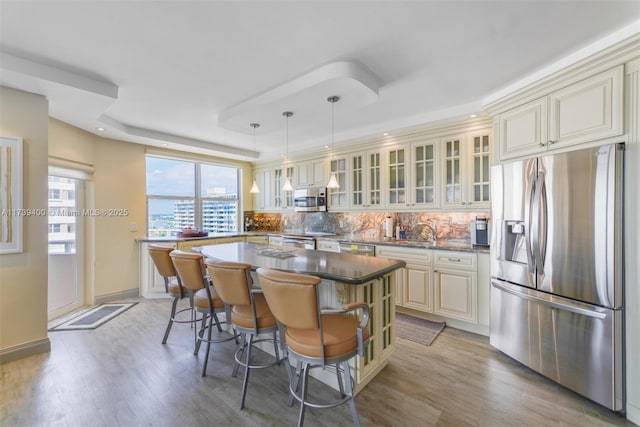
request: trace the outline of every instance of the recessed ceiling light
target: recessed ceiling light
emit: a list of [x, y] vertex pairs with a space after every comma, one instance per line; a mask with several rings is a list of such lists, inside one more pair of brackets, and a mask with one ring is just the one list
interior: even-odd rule
[[472, 114], [468, 117], [473, 118], [477, 117], [477, 115], [476, 114]]
[[162, 143], [162, 146], [166, 147], [169, 145], [166, 143]]
[[327, 145], [325, 145], [324, 148], [327, 149], [330, 147]]
[[105, 129], [106, 128], [98, 127], [95, 129], [100, 132], [103, 132]]
[[384, 135], [382, 136], [387, 136], [390, 134], [386, 132], [382, 134]]

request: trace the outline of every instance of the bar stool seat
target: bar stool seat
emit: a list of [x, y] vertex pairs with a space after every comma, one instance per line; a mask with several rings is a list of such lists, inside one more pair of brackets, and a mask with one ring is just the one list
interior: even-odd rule
[[[260, 294], [254, 294], [254, 303], [256, 315], [255, 317], [258, 329], [272, 328], [277, 326], [276, 320], [268, 306], [264, 295]], [[251, 306], [243, 305], [233, 305], [231, 313], [231, 319], [233, 324], [242, 328], [254, 328], [254, 318]]]
[[[349, 360], [356, 355], [363, 356], [370, 337], [369, 324], [369, 306], [364, 302], [356, 302], [348, 304], [339, 309], [320, 309], [318, 284], [322, 283], [320, 277], [285, 272], [259, 267], [257, 274], [267, 302], [278, 322], [285, 327], [286, 353], [296, 359], [296, 371], [294, 377], [289, 369], [290, 389], [289, 406], [296, 400], [301, 403], [298, 421], [298, 427], [303, 425], [305, 411], [307, 407], [322, 409], [331, 408], [348, 402], [355, 426], [360, 426], [353, 394], [353, 381], [350, 371]], [[310, 401], [307, 397], [309, 383], [308, 378], [310, 369], [319, 368], [324, 369], [331, 365], [335, 366], [340, 394], [339, 398], [332, 402], [323, 403]], [[361, 320], [354, 318], [351, 312], [361, 310]], [[301, 391], [297, 392], [301, 380]]]
[[[229, 310], [220, 298], [211, 284], [205, 270], [203, 254], [175, 250], [170, 253], [171, 259], [184, 287], [188, 288], [192, 296], [194, 308], [203, 315], [200, 329], [197, 338], [194, 355], [198, 354], [202, 342], [206, 343], [206, 352], [201, 376], [206, 376], [211, 343], [220, 343], [232, 340], [237, 341], [237, 335], [228, 333], [222, 329], [221, 324], [230, 324], [229, 316], [222, 322], [217, 315]], [[215, 324], [218, 334], [214, 337], [213, 330]], [[207, 337], [203, 336], [206, 330]]]
[[[173, 325], [173, 323], [188, 323], [192, 325], [200, 321], [196, 317], [191, 296], [189, 289], [183, 286], [175, 270], [170, 254], [174, 249], [170, 247], [152, 244], [148, 246], [148, 253], [152, 260], [158, 272], [163, 279], [166, 293], [173, 298], [172, 306], [169, 320], [163, 337], [162, 344], [166, 344], [168, 338]], [[178, 310], [178, 302], [184, 298], [189, 298], [189, 307]], [[189, 312], [191, 318], [187, 319], [181, 318], [181, 314]]]
[[[358, 344], [356, 331], [360, 321], [352, 317], [332, 315], [322, 315], [322, 326], [324, 334], [324, 356], [327, 358], [333, 358], [352, 353]], [[286, 331], [287, 348], [297, 353], [311, 357], [322, 357], [322, 352], [317, 331], [306, 329], [298, 329], [289, 327]], [[363, 340], [369, 340], [369, 328], [363, 330]]]
[[[242, 343], [237, 349], [234, 357], [236, 364], [231, 376], [236, 377], [240, 366], [245, 367], [241, 396], [240, 408], [244, 409], [250, 370], [266, 368], [280, 364], [281, 360], [279, 356], [277, 334], [278, 327], [277, 322], [271, 311], [261, 290], [254, 287], [250, 272], [251, 264], [208, 260], [206, 264], [208, 272], [213, 284], [221, 298], [227, 305], [231, 306], [231, 322], [234, 328], [242, 337]], [[252, 361], [251, 357], [254, 344], [267, 341], [273, 342], [275, 357], [271, 362], [257, 363]], [[271, 334], [272, 338], [259, 338], [263, 334]], [[290, 371], [287, 365], [287, 372], [290, 377]]]

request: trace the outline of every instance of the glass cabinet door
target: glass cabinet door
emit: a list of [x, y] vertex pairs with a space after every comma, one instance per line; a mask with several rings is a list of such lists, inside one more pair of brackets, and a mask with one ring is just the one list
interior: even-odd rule
[[366, 205], [373, 207], [378, 207], [382, 205], [382, 192], [381, 187], [382, 181], [381, 174], [382, 170], [381, 161], [381, 156], [380, 152], [374, 152], [367, 154], [368, 161], [367, 165], [369, 178], [368, 181], [367, 195]]
[[407, 168], [406, 161], [406, 148], [400, 148], [398, 149], [393, 149], [388, 152], [388, 195], [387, 193], [388, 198], [387, 202], [389, 206], [403, 207], [408, 205], [408, 201], [406, 195], [406, 172]]
[[490, 143], [488, 134], [473, 135], [473, 150], [472, 154], [473, 176], [471, 186], [470, 202], [489, 202], [490, 176]]
[[432, 141], [433, 142], [417, 143], [413, 145], [413, 174], [414, 196], [412, 205], [436, 205], [436, 142]]
[[272, 198], [273, 207], [279, 209], [283, 207], [284, 201], [282, 195], [283, 195], [282, 186], [284, 185], [283, 174], [283, 170], [280, 168], [274, 169], [273, 174], [273, 200]]
[[364, 157], [361, 153], [357, 155], [352, 155], [350, 159], [351, 165], [351, 196], [350, 204], [352, 208], [359, 208], [364, 207], [364, 171]]
[[[289, 208], [293, 207], [293, 191], [284, 191], [284, 193], [285, 207]], [[295, 190], [294, 175], [294, 166], [287, 166], [285, 170], [286, 175], [284, 179], [288, 178], [292, 184], [292, 185]]]
[[335, 175], [340, 187], [328, 189], [330, 206], [335, 208], [340, 207], [346, 208], [347, 204], [347, 196], [346, 173], [346, 166], [347, 162], [346, 158], [342, 158], [338, 159], [330, 160], [330, 172], [335, 173]]
[[461, 153], [461, 140], [463, 139], [458, 137], [444, 140], [444, 151], [443, 156], [445, 172], [444, 189], [444, 202], [447, 204], [463, 205], [462, 194], [461, 163], [462, 158]]

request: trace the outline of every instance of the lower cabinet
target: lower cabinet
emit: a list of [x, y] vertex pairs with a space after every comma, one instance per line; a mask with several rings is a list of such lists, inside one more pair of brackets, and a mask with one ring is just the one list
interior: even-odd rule
[[406, 267], [395, 272], [396, 291], [395, 300], [396, 306], [425, 313], [429, 313], [451, 319], [456, 319], [469, 324], [478, 324], [478, 263], [477, 254], [473, 252], [463, 252], [383, 246], [377, 246], [375, 255], [383, 257], [402, 260], [406, 261]]
[[475, 253], [463, 253], [444, 251], [436, 251], [434, 255], [434, 314], [474, 323], [478, 322], [477, 309], [477, 258]]
[[249, 235], [245, 237], [245, 241], [247, 242], [254, 243], [268, 244], [268, 236], [266, 235]]
[[395, 300], [396, 305], [426, 312], [433, 312], [432, 281], [433, 272], [431, 251], [425, 249], [403, 248], [399, 248], [384, 246], [378, 246], [376, 249], [376, 256], [402, 260], [406, 261], [406, 267], [395, 271], [395, 283], [396, 287]]

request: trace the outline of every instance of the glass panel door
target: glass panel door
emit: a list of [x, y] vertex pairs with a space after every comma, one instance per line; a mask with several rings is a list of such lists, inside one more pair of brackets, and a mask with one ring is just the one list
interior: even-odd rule
[[57, 176], [49, 176], [48, 181], [49, 194], [48, 209], [48, 316], [49, 320], [53, 319], [84, 306], [84, 252], [82, 236], [84, 224], [83, 217], [84, 181], [76, 179]]

